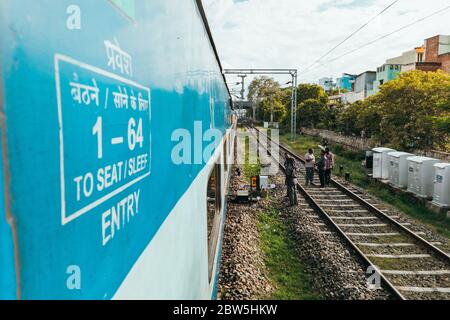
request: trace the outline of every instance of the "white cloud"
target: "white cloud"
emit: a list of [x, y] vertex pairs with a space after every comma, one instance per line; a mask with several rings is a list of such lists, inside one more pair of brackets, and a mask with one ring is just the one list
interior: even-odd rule
[[[205, 8], [220, 57], [225, 68], [291, 68], [304, 69], [330, 49], [392, 2], [392, 0], [204, 0]], [[386, 60], [422, 44], [424, 39], [439, 34], [450, 34], [450, 9], [444, 13], [433, 17], [332, 63], [316, 67], [310, 72], [301, 75], [301, 82], [316, 82], [320, 78], [326, 76], [336, 77], [343, 73], [360, 73], [367, 70], [374, 70]], [[449, 0], [401, 0], [358, 34], [323, 60], [327, 61], [362, 45], [449, 5]]]

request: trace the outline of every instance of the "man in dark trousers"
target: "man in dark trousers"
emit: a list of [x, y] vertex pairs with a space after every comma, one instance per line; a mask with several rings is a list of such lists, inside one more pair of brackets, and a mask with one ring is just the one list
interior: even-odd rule
[[287, 190], [290, 206], [293, 206], [298, 205], [297, 195], [296, 188], [296, 166], [295, 159], [290, 156], [291, 155], [286, 154], [286, 158], [284, 163], [286, 170], [285, 172], [286, 176], [286, 180]]
[[316, 163], [319, 174], [319, 176], [321, 188], [324, 188], [325, 186], [325, 151], [322, 151], [319, 159]]
[[331, 181], [331, 173], [334, 167], [334, 155], [330, 150], [328, 147], [325, 150], [325, 183], [328, 187], [330, 185]]

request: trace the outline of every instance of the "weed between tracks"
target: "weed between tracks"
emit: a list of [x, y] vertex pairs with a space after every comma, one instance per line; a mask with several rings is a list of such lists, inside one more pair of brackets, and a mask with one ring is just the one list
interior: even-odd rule
[[[260, 298], [275, 300], [316, 300], [320, 299], [320, 295], [313, 289], [312, 285], [311, 276], [304, 271], [305, 267], [299, 259], [295, 249], [294, 241], [289, 236], [288, 229], [279, 212], [273, 208], [268, 208], [267, 210], [259, 212], [257, 225], [260, 238], [260, 247], [264, 256], [264, 260], [267, 276], [275, 289], [271, 296]], [[257, 164], [249, 164], [249, 140], [247, 136], [245, 143], [245, 156], [244, 173], [247, 180], [252, 176], [259, 175], [261, 168], [259, 158]]]
[[[347, 151], [339, 145], [334, 145], [330, 147], [336, 156], [336, 170], [333, 172], [338, 176], [343, 176], [339, 174], [339, 166], [344, 166], [343, 175], [347, 172], [351, 174], [351, 182], [357, 186], [364, 188], [368, 193], [393, 206], [413, 218], [419, 221], [438, 233], [450, 239], [450, 219], [445, 218], [444, 216], [438, 215], [421, 204], [412, 202], [410, 197], [401, 194], [399, 195], [395, 194], [386, 187], [378, 184], [372, 184], [367, 177], [361, 163], [364, 158], [364, 152], [357, 152]], [[316, 156], [320, 155], [318, 145], [322, 142], [319, 138], [307, 136], [298, 136], [294, 142], [290, 138], [290, 134], [280, 135], [280, 142], [287, 146], [301, 156], [305, 154], [309, 148], [314, 148]]]
[[275, 291], [271, 297], [262, 297], [264, 298], [278, 300], [317, 300], [321, 298], [312, 287], [311, 282], [311, 276], [304, 271], [304, 267], [298, 258], [293, 240], [289, 236], [288, 230], [280, 215], [276, 210], [272, 209], [265, 212], [260, 212], [258, 216], [258, 229], [260, 237], [261, 248], [265, 257], [265, 263], [269, 278], [275, 287]]
[[250, 164], [249, 161], [249, 145], [250, 141], [249, 137], [245, 137], [245, 159], [244, 170], [244, 174], [248, 181], [250, 181], [251, 176], [256, 176], [260, 174], [261, 167], [259, 158], [258, 160], [257, 158], [257, 163], [255, 164]]

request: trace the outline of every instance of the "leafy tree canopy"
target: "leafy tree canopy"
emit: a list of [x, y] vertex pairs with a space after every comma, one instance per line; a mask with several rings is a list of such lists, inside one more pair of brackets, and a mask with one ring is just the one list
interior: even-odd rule
[[434, 72], [425, 72], [416, 70], [400, 74], [397, 79], [388, 82], [382, 86], [380, 92], [367, 102], [372, 106], [379, 115], [379, 129], [373, 132], [380, 142], [404, 150], [443, 148], [449, 139], [448, 122], [450, 97], [450, 76], [442, 71]]

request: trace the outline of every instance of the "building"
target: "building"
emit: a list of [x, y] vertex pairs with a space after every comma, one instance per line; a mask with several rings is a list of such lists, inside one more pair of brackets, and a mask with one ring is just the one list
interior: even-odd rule
[[327, 92], [336, 87], [333, 81], [333, 78], [329, 77], [325, 77], [320, 79], [319, 80], [319, 86], [321, 87]]
[[398, 77], [401, 72], [407, 71], [413, 69], [412, 67], [418, 62], [422, 62], [424, 59], [424, 55], [421, 47], [401, 53], [402, 55], [388, 59], [386, 61], [383, 65], [377, 68], [376, 78], [373, 84], [373, 90], [369, 91], [369, 96], [370, 96], [379, 92], [381, 86], [389, 81], [393, 80]]
[[388, 59], [386, 61], [384, 64], [377, 68], [375, 81], [373, 83], [373, 89], [368, 91], [368, 96], [378, 93], [382, 85], [387, 82], [393, 80], [398, 77], [401, 72], [405, 71], [405, 68], [410, 68], [418, 61], [423, 61], [423, 53], [419, 53], [417, 47], [416, 49], [404, 52], [402, 55]]
[[397, 57], [391, 58], [386, 60], [386, 64], [401, 65], [407, 65], [413, 63], [417, 61], [422, 61], [423, 59], [423, 53], [419, 58], [419, 55], [417, 51], [418, 48], [402, 53], [402, 55]]
[[434, 72], [438, 70], [442, 70], [450, 74], [450, 35], [438, 35], [433, 37], [426, 39], [424, 45], [415, 49], [416, 59], [413, 61], [402, 66], [402, 72], [405, 72], [413, 70], [420, 70], [430, 72]]
[[426, 48], [424, 44], [423, 46], [415, 48], [416, 58], [413, 62], [406, 64], [405, 63], [402, 67], [402, 72], [407, 72], [413, 70], [418, 70], [430, 72], [434, 72], [441, 68], [441, 64], [437, 62], [427, 62], [425, 52], [426, 54]]
[[[349, 92], [329, 97], [329, 104], [334, 105], [338, 103], [352, 103], [357, 101], [364, 100], [368, 97], [379, 92], [381, 86], [386, 83], [397, 78], [400, 73], [415, 70], [420, 70], [428, 72], [434, 72], [440, 69], [450, 74], [450, 35], [437, 35], [425, 40], [423, 45], [402, 53], [402, 55], [395, 57], [389, 59], [375, 71], [367, 71], [357, 76], [344, 73], [342, 77], [338, 78], [335, 87], [343, 89], [347, 89]], [[332, 84], [332, 78], [322, 78], [319, 83], [327, 92], [333, 87], [325, 86]]]
[[373, 71], [366, 71], [357, 76], [355, 80], [355, 92], [363, 97], [361, 100], [363, 100], [367, 98], [373, 90], [374, 86], [374, 82], [376, 79], [377, 72]]
[[328, 106], [335, 106], [341, 103], [345, 103], [346, 101], [344, 99], [344, 94], [340, 94], [336, 95], [330, 96], [328, 98]]
[[353, 102], [364, 100], [369, 97], [371, 92], [373, 92], [373, 85], [376, 78], [376, 71], [367, 71], [360, 74], [355, 78], [353, 86], [353, 91], [341, 94], [341, 101], [344, 103], [355, 103]]
[[376, 72], [374, 71], [367, 71], [358, 75], [355, 80], [355, 92], [359, 93], [360, 92], [364, 92], [365, 96], [366, 98], [367, 96], [367, 92], [373, 90], [373, 82], [375, 81], [376, 77]]
[[405, 72], [413, 70], [419, 70], [429, 72], [434, 72], [440, 69], [450, 73], [450, 36], [439, 35], [426, 39], [424, 45], [423, 45], [412, 50], [405, 52], [400, 56], [389, 59], [381, 67], [377, 68], [377, 72], [376, 79], [373, 84], [373, 90], [369, 92], [369, 95], [376, 94], [381, 86], [385, 83], [396, 78], [401, 72]]
[[438, 35], [431, 38], [425, 40], [425, 62], [430, 63], [435, 63], [440, 64], [439, 69], [440, 69], [450, 74], [450, 35]]
[[339, 78], [337, 78], [337, 82], [336, 85], [338, 89], [344, 89], [350, 92], [351, 91], [355, 90], [354, 89], [355, 80], [357, 76], [345, 73]]
[[400, 64], [383, 64], [383, 65], [377, 68], [376, 77], [375, 81], [373, 83], [373, 87], [371, 91], [370, 89], [368, 95], [370, 96], [379, 92], [379, 87], [383, 85], [385, 83], [396, 78], [400, 73], [402, 69], [402, 65]]

